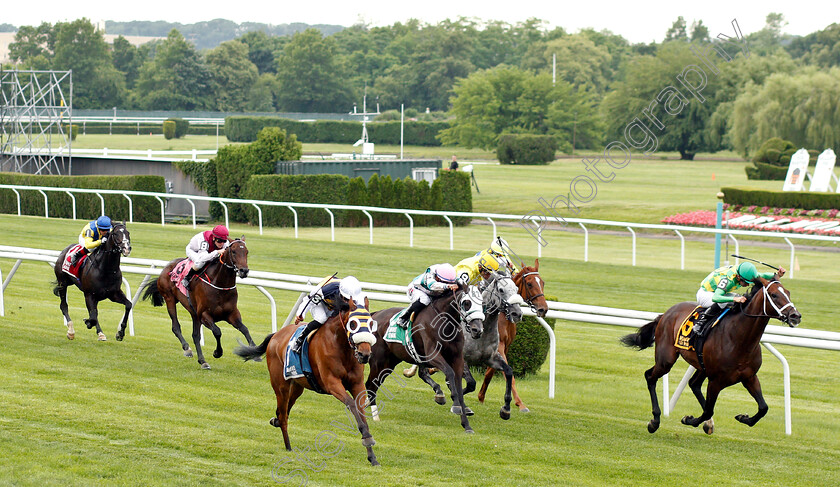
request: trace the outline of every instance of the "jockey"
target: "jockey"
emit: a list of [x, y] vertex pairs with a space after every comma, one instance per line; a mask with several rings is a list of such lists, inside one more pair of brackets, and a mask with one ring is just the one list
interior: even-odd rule
[[229, 230], [223, 225], [218, 225], [211, 230], [204, 231], [197, 234], [191, 239], [185, 250], [188, 258], [193, 262], [192, 267], [181, 283], [188, 289], [190, 281], [206, 264], [206, 263], [219, 256], [220, 252], [229, 242]]
[[401, 317], [399, 321], [399, 326], [407, 329], [411, 313], [418, 313], [430, 303], [432, 298], [437, 297], [450, 290], [455, 291], [458, 287], [455, 268], [450, 264], [444, 263], [430, 266], [424, 273], [414, 278], [408, 287], [407, 292], [411, 304]]
[[506, 241], [501, 236], [497, 236], [491, 244], [489, 248], [476, 253], [476, 256], [482, 256], [489, 255], [495, 258], [499, 264], [504, 265], [509, 271], [512, 276], [519, 270], [510, 257], [509, 252], [510, 248]]
[[[773, 279], [777, 277], [773, 272], [759, 273], [754, 264], [747, 262], [743, 262], [736, 266], [734, 265], [725, 266], [715, 270], [702, 281], [701, 286], [696, 295], [697, 301], [700, 306], [708, 307], [703, 314], [699, 317], [694, 325], [694, 332], [700, 339], [707, 333], [706, 327], [718, 314], [726, 304], [720, 303], [746, 303], [746, 297], [732, 292], [741, 287], [748, 287], [756, 278]], [[778, 273], [779, 279], [784, 275], [785, 269], [780, 267]]]
[[482, 252], [477, 255], [462, 260], [454, 267], [459, 280], [469, 285], [478, 285], [490, 277], [491, 273], [500, 269], [500, 262], [492, 255]]
[[75, 265], [82, 256], [87, 255], [94, 249], [98, 247], [104, 243], [112, 227], [111, 219], [107, 216], [103, 215], [95, 220], [85, 224], [79, 236], [79, 244], [84, 247], [71, 257], [71, 265]]
[[303, 331], [296, 339], [292, 346], [292, 351], [299, 354], [304, 341], [309, 334], [323, 325], [329, 318], [338, 314], [340, 300], [347, 303], [354, 302], [357, 308], [368, 308], [368, 298], [362, 290], [360, 282], [353, 276], [347, 276], [340, 280], [330, 277], [324, 281], [304, 299], [298, 308], [294, 324], [299, 325], [308, 310], [314, 319], [307, 324]]

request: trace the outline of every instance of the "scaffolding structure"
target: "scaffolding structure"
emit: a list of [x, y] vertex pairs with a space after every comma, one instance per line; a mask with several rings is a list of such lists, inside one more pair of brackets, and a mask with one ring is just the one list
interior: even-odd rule
[[72, 71], [6, 70], [0, 69], [0, 171], [40, 174], [70, 174], [72, 169], [71, 150], [72, 139], [69, 135], [72, 119]]

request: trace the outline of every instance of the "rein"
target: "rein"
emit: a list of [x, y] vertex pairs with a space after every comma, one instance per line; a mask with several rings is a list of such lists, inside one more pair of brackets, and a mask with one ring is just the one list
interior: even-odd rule
[[218, 290], [225, 290], [223, 291], [235, 289], [238, 286], [235, 284], [231, 287], [222, 287], [214, 285], [213, 283], [209, 281], [209, 277], [207, 275], [206, 270], [204, 273], [198, 276], [199, 280], [200, 280], [213, 288], [214, 288]]
[[[776, 280], [769, 282], [766, 286], [762, 286], [762, 291], [764, 298], [762, 304], [762, 314], [758, 315], [752, 315], [746, 312], [747, 303], [742, 304], [742, 313], [746, 316], [756, 318], [766, 317], [771, 318], [777, 318], [786, 323], [787, 323], [787, 318], [781, 313], [789, 306], [795, 310], [797, 309], [783, 289], [779, 289], [779, 291], [789, 302], [780, 308], [769, 295], [768, 288], [774, 284], [781, 284]], [[776, 316], [767, 315], [767, 305], [768, 301], [773, 309], [776, 313]]]

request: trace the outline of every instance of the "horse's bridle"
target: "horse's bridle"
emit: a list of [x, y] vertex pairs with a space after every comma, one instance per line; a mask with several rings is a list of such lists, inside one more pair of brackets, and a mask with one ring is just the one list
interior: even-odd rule
[[[762, 314], [758, 315], [751, 315], [746, 312], [746, 308], [749, 303], [742, 303], [742, 311], [745, 316], [760, 318], [759, 317], [777, 318], [784, 323], [789, 323], [789, 318], [781, 313], [788, 307], [792, 307], [795, 312], [796, 308], [792, 301], [782, 287], [778, 280], [774, 280], [769, 282], [768, 282], [766, 286], [762, 286], [762, 290], [764, 297], [762, 305]], [[769, 294], [768, 288], [774, 284], [779, 284], [780, 289], [777, 290], [783, 295], [784, 295], [788, 302], [781, 307], [778, 306]], [[777, 315], [773, 316], [767, 314], [767, 305], [768, 301]]]
[[[229, 263], [225, 262], [225, 256], [230, 253], [230, 248], [232, 245], [241, 240], [234, 240], [231, 244], [224, 248], [220, 256], [220, 263], [228, 268], [233, 269], [234, 273], [238, 273], [239, 269], [237, 265], [233, 262]], [[230, 261], [233, 260], [231, 255]]]
[[520, 275], [520, 284], [518, 287], [524, 290], [525, 294], [528, 296], [524, 298], [525, 303], [529, 306], [532, 311], [536, 313], [537, 312], [537, 308], [533, 301], [534, 300], [540, 297], [544, 297], [544, 292], [540, 292], [539, 294], [532, 295], [525, 281], [526, 276], [536, 275], [537, 279], [536, 280], [541, 289], [539, 290], [543, 291], [542, 286], [539, 284], [541, 280], [538, 271], [532, 271]]

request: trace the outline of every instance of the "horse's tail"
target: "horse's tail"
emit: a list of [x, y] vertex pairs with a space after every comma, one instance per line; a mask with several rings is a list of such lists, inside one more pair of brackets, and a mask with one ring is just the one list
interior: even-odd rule
[[655, 342], [655, 330], [662, 316], [661, 314], [652, 321], [642, 326], [637, 332], [626, 335], [620, 338], [620, 342], [624, 345], [630, 347], [635, 347], [641, 350], [649, 347]]
[[57, 281], [53, 281], [50, 283], [54, 286], [53, 289], [53, 293], [58, 297], [60, 297], [60, 293], [59, 295], [61, 289], [66, 288], [66, 284], [64, 284], [56, 280]]
[[267, 348], [270, 341], [274, 335], [274, 333], [268, 335], [260, 345], [249, 346], [245, 345], [238, 347], [234, 350], [235, 354], [243, 358], [245, 361], [258, 359], [259, 358], [266, 353]]
[[147, 300], [151, 298], [153, 306], [158, 307], [164, 305], [164, 300], [158, 288], [158, 283], [157, 279], [153, 279], [146, 285], [146, 289], [143, 295], [143, 300]]

